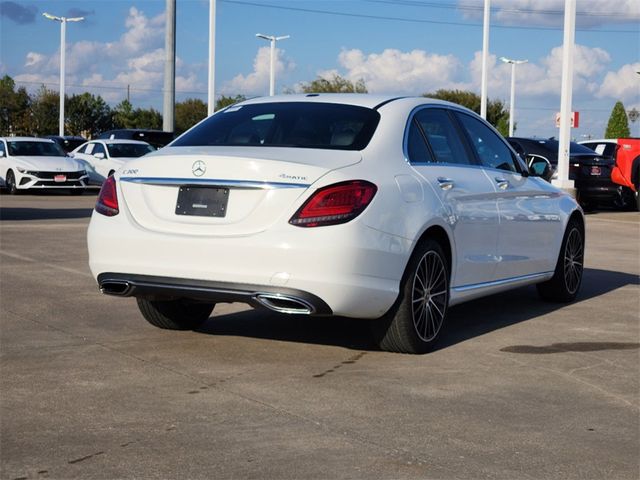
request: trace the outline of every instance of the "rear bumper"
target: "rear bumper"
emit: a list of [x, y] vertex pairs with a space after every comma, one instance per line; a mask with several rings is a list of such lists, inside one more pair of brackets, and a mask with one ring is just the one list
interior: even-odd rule
[[306, 229], [285, 225], [252, 235], [227, 237], [168, 234], [141, 229], [124, 209], [119, 214], [108, 218], [94, 212], [88, 232], [89, 262], [92, 273], [104, 290], [106, 280], [126, 282], [118, 293], [133, 296], [178, 296], [215, 302], [244, 302], [254, 306], [266, 306], [265, 301], [279, 303], [284, 296], [311, 304], [310, 313], [320, 315], [335, 315], [359, 318], [379, 318], [392, 306], [398, 296], [400, 280], [412, 249], [411, 242], [367, 227], [356, 221], [336, 226]]
[[222, 302], [240, 302], [249, 304], [256, 308], [265, 308], [282, 313], [318, 315], [329, 315], [333, 313], [330, 307], [320, 298], [310, 293], [289, 288], [207, 281], [105, 272], [99, 275], [97, 280], [101, 291], [108, 295], [154, 299], [184, 298], [215, 303]]

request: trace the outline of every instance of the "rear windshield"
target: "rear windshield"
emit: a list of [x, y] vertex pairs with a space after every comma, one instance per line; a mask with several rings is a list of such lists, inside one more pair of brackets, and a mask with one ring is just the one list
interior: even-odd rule
[[135, 158], [140, 157], [155, 150], [151, 145], [137, 144], [132, 144], [122, 143], [120, 144], [107, 144], [109, 154], [112, 158], [125, 157]]
[[283, 102], [233, 106], [214, 115], [177, 139], [171, 146], [259, 146], [312, 148], [348, 150], [363, 150], [369, 142], [376, 128], [380, 118], [378, 112], [369, 108], [339, 104], [294, 102]]
[[8, 150], [10, 155], [15, 156], [59, 156], [63, 157], [67, 155], [58, 144], [53, 142], [39, 141], [8, 141]]
[[600, 155], [609, 158], [613, 158], [615, 155], [617, 144], [615, 143], [601, 143], [593, 142], [591, 143], [586, 143], [582, 145], [591, 149]]

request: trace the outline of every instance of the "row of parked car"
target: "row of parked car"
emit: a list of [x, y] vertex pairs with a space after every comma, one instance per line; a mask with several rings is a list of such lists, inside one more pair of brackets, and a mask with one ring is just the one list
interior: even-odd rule
[[5, 187], [10, 194], [15, 194], [25, 190], [47, 189], [66, 190], [73, 194], [82, 194], [89, 185], [100, 185], [127, 161], [144, 155], [164, 146], [174, 138], [172, 133], [149, 130], [115, 130], [105, 132], [95, 139], [88, 141], [81, 137], [70, 137], [52, 136], [45, 138], [21, 137], [10, 137], [0, 138], [0, 186]]
[[[571, 141], [570, 152], [569, 179], [574, 180], [580, 204], [586, 211], [600, 204], [612, 205], [618, 208], [633, 210], [640, 210], [639, 186], [640, 174], [640, 139], [634, 138], [588, 140], [577, 143]], [[558, 141], [552, 138], [548, 139], [509, 137], [507, 139], [513, 148], [525, 159], [530, 168], [534, 168], [546, 179], [550, 181], [557, 177], [558, 153]]]
[[[0, 184], [13, 194], [25, 189], [67, 189], [73, 194], [81, 194], [89, 185], [99, 185], [128, 160], [142, 156], [169, 143], [173, 138], [173, 133], [151, 130], [111, 130], [103, 133], [91, 141], [75, 136], [50, 136], [45, 139], [10, 137], [0, 139]], [[640, 178], [640, 139], [622, 138], [615, 139], [589, 140], [570, 144], [569, 178], [574, 180], [580, 203], [585, 210], [589, 210], [600, 204], [608, 204], [620, 209], [640, 210], [639, 184]], [[519, 155], [526, 161], [527, 165], [548, 181], [556, 179], [558, 160], [558, 141], [554, 139], [509, 137], [508, 142]]]

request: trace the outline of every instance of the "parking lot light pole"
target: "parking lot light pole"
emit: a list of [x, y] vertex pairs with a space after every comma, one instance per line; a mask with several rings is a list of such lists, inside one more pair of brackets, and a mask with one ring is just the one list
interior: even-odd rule
[[212, 115], [215, 110], [215, 42], [216, 10], [216, 0], [210, 0], [209, 15], [209, 47], [208, 70], [208, 116]]
[[573, 59], [575, 36], [576, 0], [565, 0], [564, 25], [563, 54], [562, 75], [561, 98], [560, 121], [558, 163], [557, 171], [559, 176], [551, 182], [556, 186], [565, 190], [575, 195], [574, 182], [569, 178], [570, 143], [572, 100]]
[[50, 20], [60, 22], [61, 26], [60, 64], [59, 109], [59, 136], [64, 136], [64, 124], [65, 114], [64, 110], [65, 94], [65, 68], [66, 46], [66, 22], [78, 22], [84, 20], [84, 17], [76, 17], [68, 18], [63, 16], [61, 17], [55, 16], [45, 12], [43, 16]]
[[481, 104], [480, 113], [482, 118], [486, 120], [487, 112], [488, 68], [489, 44], [490, 3], [490, 0], [484, 0], [483, 31], [483, 44], [482, 59], [481, 82]]
[[278, 41], [290, 38], [290, 36], [288, 35], [276, 37], [277, 36], [270, 36], [257, 33], [256, 37], [270, 41], [271, 52], [270, 55], [270, 96], [275, 96], [275, 47], [276, 41]]
[[511, 83], [510, 102], [509, 125], [509, 136], [512, 137], [514, 133], [515, 117], [515, 69], [516, 65], [521, 64], [527, 63], [529, 60], [515, 60], [504, 57], [501, 57], [500, 60], [506, 63], [511, 64]]

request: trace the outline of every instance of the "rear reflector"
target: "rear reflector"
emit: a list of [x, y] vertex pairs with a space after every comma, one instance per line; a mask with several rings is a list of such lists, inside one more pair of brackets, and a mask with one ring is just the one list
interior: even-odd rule
[[106, 216], [114, 216], [119, 213], [119, 209], [116, 188], [116, 182], [113, 174], [106, 179], [102, 186], [95, 206], [97, 212]]
[[339, 224], [348, 222], [359, 215], [369, 205], [378, 188], [372, 183], [362, 180], [355, 180], [331, 185], [318, 190], [305, 202], [290, 220], [290, 224], [301, 227], [313, 227]]

